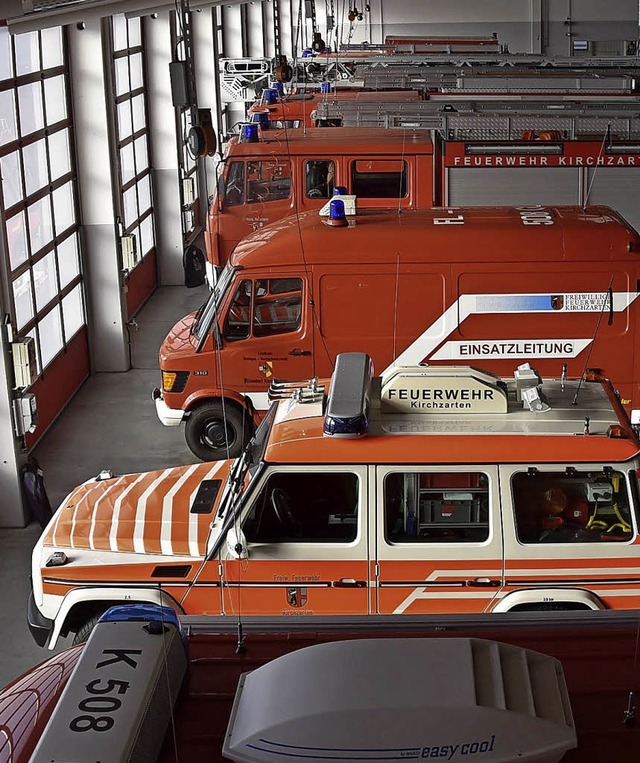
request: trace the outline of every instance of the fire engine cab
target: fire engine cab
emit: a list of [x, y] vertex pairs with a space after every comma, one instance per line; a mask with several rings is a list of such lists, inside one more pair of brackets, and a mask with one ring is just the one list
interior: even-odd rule
[[186, 615], [309, 615], [477, 613], [535, 609], [627, 609], [640, 607], [640, 542], [638, 532], [638, 477], [640, 442], [609, 381], [600, 377], [542, 379], [525, 363], [508, 382], [489, 372], [465, 366], [393, 366], [374, 379], [371, 359], [364, 353], [340, 354], [331, 382], [273, 384], [274, 402], [248, 447], [238, 459], [88, 481], [74, 490], [62, 505], [34, 548], [29, 621], [36, 640], [53, 648], [60, 634], [75, 630], [83, 637], [101, 612], [118, 601], [163, 603]]

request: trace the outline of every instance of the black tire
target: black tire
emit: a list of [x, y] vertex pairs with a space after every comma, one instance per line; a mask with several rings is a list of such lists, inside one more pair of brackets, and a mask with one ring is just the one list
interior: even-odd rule
[[206, 403], [195, 409], [187, 418], [185, 430], [185, 438], [188, 446], [194, 455], [204, 461], [211, 461], [238, 457], [253, 434], [253, 420], [251, 415], [247, 410], [243, 410], [232, 403], [226, 403], [224, 407], [224, 417], [222, 403], [218, 401]]
[[89, 618], [78, 630], [75, 634], [72, 642], [73, 646], [86, 642], [97, 623], [102, 613], [100, 613]]

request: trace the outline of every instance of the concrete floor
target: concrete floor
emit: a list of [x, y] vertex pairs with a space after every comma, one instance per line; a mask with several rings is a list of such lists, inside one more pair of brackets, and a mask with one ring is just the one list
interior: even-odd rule
[[[183, 428], [164, 428], [157, 419], [150, 391], [160, 383], [157, 359], [158, 348], [168, 331], [177, 320], [200, 305], [207, 298], [207, 288], [166, 287], [158, 290], [135, 318], [140, 329], [132, 332], [132, 368], [128, 373], [96, 374], [87, 381], [33, 451], [44, 472], [46, 487], [53, 508], [57, 507], [73, 487], [107, 468], [116, 473], [130, 473], [189, 463], [195, 460], [185, 444]], [[30, 589], [29, 575], [31, 550], [41, 532], [39, 525], [32, 524], [24, 529], [0, 530], [0, 572], [2, 584], [3, 616], [0, 621], [0, 688], [50, 654], [35, 644], [26, 625], [26, 606]]]

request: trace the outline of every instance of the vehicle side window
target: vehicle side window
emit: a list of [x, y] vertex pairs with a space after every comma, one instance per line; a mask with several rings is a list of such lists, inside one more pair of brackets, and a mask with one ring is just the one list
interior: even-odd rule
[[593, 542], [612, 542], [629, 540], [632, 536], [631, 503], [624, 475], [620, 472], [607, 469], [602, 471], [586, 472], [568, 470], [561, 472], [541, 472], [537, 471], [518, 473], [512, 476], [512, 494], [518, 539], [522, 543]]
[[487, 474], [475, 472], [443, 472], [415, 473], [397, 472], [388, 474], [384, 481], [384, 503], [385, 537], [389, 543], [424, 542], [480, 542], [489, 538], [489, 495]]
[[407, 162], [403, 160], [354, 160], [351, 164], [351, 183], [352, 193], [361, 198], [402, 198], [407, 196]]
[[235, 293], [226, 315], [224, 323], [223, 335], [226, 340], [230, 341], [234, 341], [248, 338], [250, 334], [251, 320], [251, 308], [252, 280], [242, 280]]
[[308, 198], [331, 198], [333, 194], [335, 173], [335, 163], [331, 160], [313, 160], [305, 162], [305, 193]]
[[317, 542], [347, 543], [356, 540], [358, 527], [359, 481], [357, 475], [351, 473], [310, 471], [312, 472], [287, 472], [272, 474], [256, 497], [243, 524], [243, 531], [248, 543]]
[[290, 163], [284, 161], [265, 160], [261, 161], [247, 161], [247, 203], [265, 203], [289, 198], [291, 188]]
[[245, 167], [244, 162], [239, 161], [231, 162], [226, 179], [224, 197], [223, 203], [228, 206], [240, 205], [244, 204], [244, 171]]
[[296, 331], [300, 326], [302, 302], [302, 280], [295, 278], [290, 279], [261, 279], [256, 281], [254, 313], [253, 318], [253, 334], [257, 337], [269, 336]]

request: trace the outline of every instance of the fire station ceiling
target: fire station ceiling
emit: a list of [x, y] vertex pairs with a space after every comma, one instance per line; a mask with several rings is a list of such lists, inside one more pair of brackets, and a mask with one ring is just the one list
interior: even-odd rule
[[[77, 23], [122, 13], [132, 16], [146, 14], [175, 8], [176, 4], [175, 0], [5, 0], [6, 5], [1, 12], [7, 21], [10, 31], [14, 33], [22, 33], [52, 26]], [[200, 0], [190, 4], [192, 8], [220, 5], [234, 5], [246, 3], [248, 0]]]

